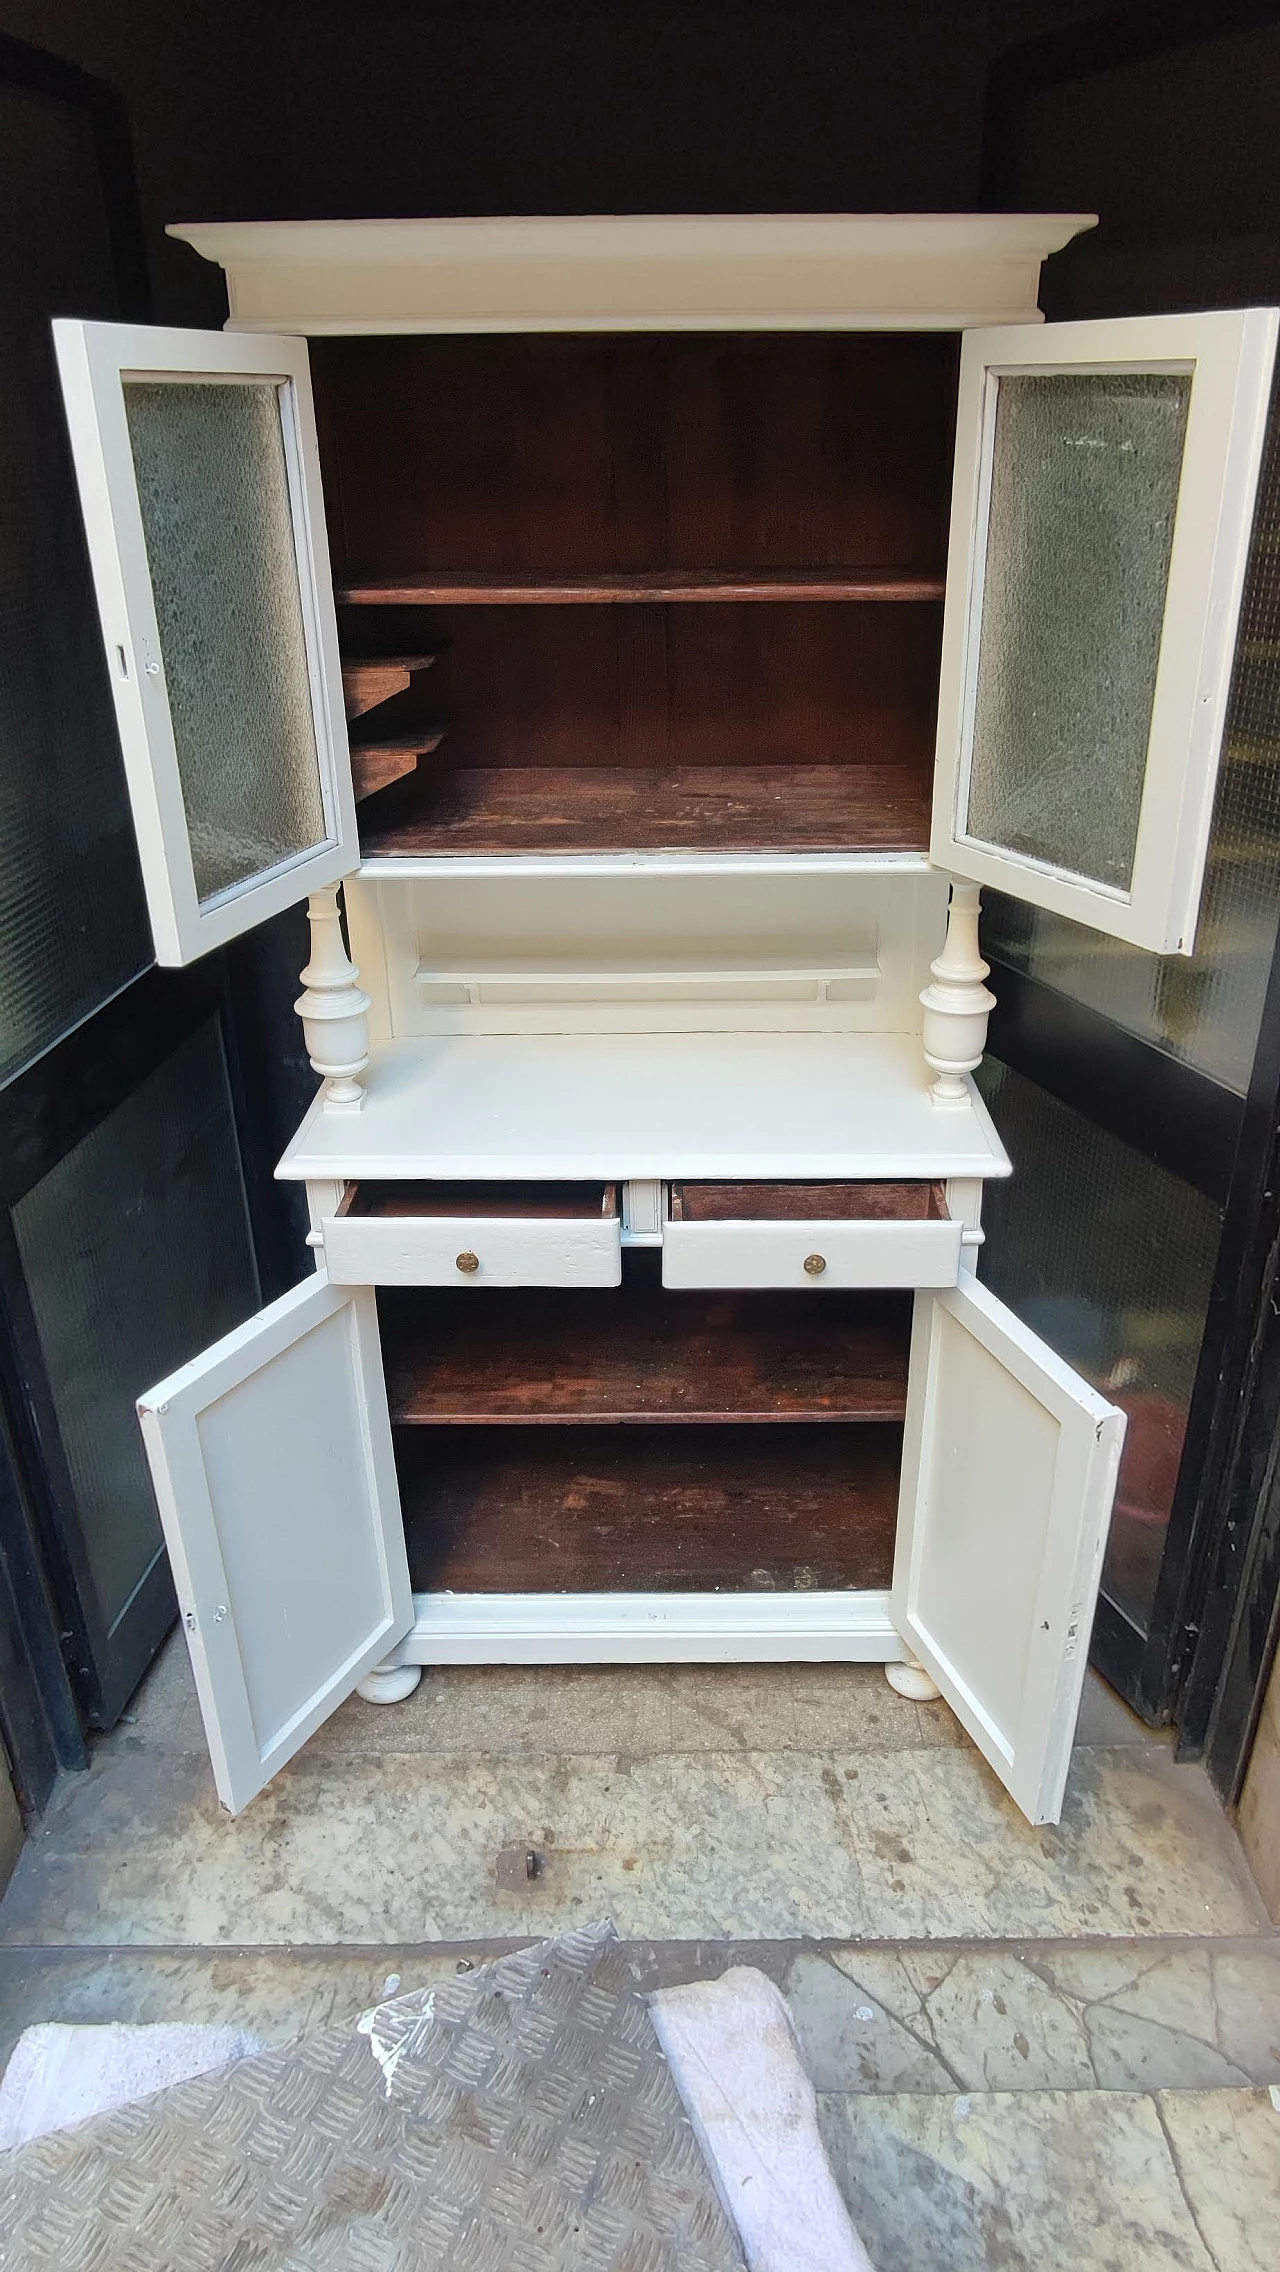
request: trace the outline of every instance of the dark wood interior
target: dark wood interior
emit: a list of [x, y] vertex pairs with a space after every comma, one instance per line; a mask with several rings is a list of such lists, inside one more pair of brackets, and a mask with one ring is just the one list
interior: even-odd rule
[[415, 1590], [451, 1589], [458, 1592], [777, 1591], [886, 1587], [891, 1577], [901, 1451], [900, 1426], [855, 1427], [593, 1427], [397, 1429], [396, 1446], [411, 1579]]
[[807, 1182], [755, 1184], [673, 1182], [670, 1187], [670, 1215], [675, 1221], [774, 1220], [946, 1220], [948, 1213], [944, 1186], [925, 1182], [882, 1183], [847, 1181], [833, 1183]]
[[364, 807], [361, 844], [369, 854], [604, 849], [925, 848], [954, 414], [955, 346], [945, 335], [834, 335], [316, 340], [313, 365], [344, 653], [364, 665], [409, 652], [439, 659], [360, 722], [386, 748], [447, 727], [440, 745]]
[[905, 1406], [911, 1303], [907, 1295], [688, 1292], [663, 1289], [657, 1250], [629, 1250], [622, 1287], [614, 1289], [520, 1289], [493, 1293], [481, 1301], [455, 1290], [385, 1290], [378, 1296], [392, 1421], [398, 1425], [664, 1423], [900, 1422]]
[[586, 1220], [615, 1219], [618, 1212], [617, 1184], [572, 1182], [535, 1184], [458, 1181], [377, 1180], [349, 1184], [338, 1209], [343, 1216], [394, 1218], [415, 1217]]

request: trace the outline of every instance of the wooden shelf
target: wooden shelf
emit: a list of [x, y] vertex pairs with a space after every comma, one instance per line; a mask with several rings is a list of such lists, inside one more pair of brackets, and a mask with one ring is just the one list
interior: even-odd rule
[[638, 1423], [899, 1422], [905, 1413], [910, 1298], [890, 1295], [672, 1292], [661, 1288], [657, 1253], [631, 1252], [620, 1290], [521, 1289], [496, 1295], [418, 1291], [380, 1297], [389, 1402], [393, 1423], [405, 1425]]
[[397, 735], [388, 735], [350, 744], [350, 757], [355, 798], [358, 803], [396, 782], [415, 774], [421, 757], [436, 749], [444, 738], [444, 727], [438, 727]]
[[410, 688], [416, 675], [432, 666], [437, 658], [433, 651], [428, 653], [399, 654], [367, 658], [344, 658], [342, 664], [345, 712], [349, 721], [389, 701]]
[[774, 766], [643, 769], [585, 766], [434, 770], [389, 797], [361, 826], [361, 849], [365, 858], [468, 854], [652, 851], [926, 851], [929, 843], [929, 807], [916, 774], [904, 766]]
[[451, 1590], [461, 1593], [865, 1589], [887, 1587], [892, 1572], [902, 1429], [888, 1426], [851, 1429], [634, 1428], [398, 1430], [396, 1444], [411, 1580], [415, 1591]]
[[589, 574], [499, 574], [479, 571], [428, 569], [398, 577], [352, 581], [337, 585], [336, 598], [342, 604], [368, 606], [413, 605], [483, 606], [504, 605], [661, 604], [747, 602], [939, 602], [945, 594], [945, 577], [903, 569], [865, 568], [659, 570], [639, 572], [602, 570]]

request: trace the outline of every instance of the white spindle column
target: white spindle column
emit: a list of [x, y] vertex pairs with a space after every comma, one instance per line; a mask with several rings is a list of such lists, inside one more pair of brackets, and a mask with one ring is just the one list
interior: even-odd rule
[[369, 1063], [368, 1013], [371, 999], [357, 985], [359, 971], [350, 961], [343, 940], [336, 887], [310, 895], [308, 902], [312, 954], [300, 977], [305, 990], [294, 1006], [301, 1019], [311, 1064], [324, 1081], [323, 1109], [354, 1111], [363, 1107], [366, 1092], [357, 1077]]
[[980, 888], [971, 882], [957, 880], [952, 883], [946, 939], [941, 955], [931, 964], [932, 982], [919, 996], [924, 1009], [923, 1048], [926, 1061], [938, 1076], [930, 1091], [933, 1102], [940, 1106], [964, 1105], [969, 1099], [963, 1075], [976, 1069], [984, 1052], [988, 1019], [996, 999], [983, 983], [990, 969], [979, 952], [978, 931]]

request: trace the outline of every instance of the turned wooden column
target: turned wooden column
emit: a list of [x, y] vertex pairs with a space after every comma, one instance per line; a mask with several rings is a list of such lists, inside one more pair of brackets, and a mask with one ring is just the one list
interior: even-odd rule
[[980, 888], [971, 882], [957, 880], [952, 883], [945, 944], [939, 957], [931, 964], [932, 982], [919, 996], [924, 1009], [923, 1048], [925, 1059], [937, 1076], [930, 1093], [934, 1103], [943, 1107], [967, 1104], [968, 1094], [964, 1076], [979, 1066], [985, 1046], [988, 1018], [996, 999], [983, 983], [990, 969], [979, 952], [978, 931]]
[[364, 1105], [365, 1093], [358, 1076], [369, 1063], [368, 997], [358, 986], [359, 971], [351, 962], [344, 945], [336, 887], [309, 895], [308, 908], [311, 938], [311, 957], [300, 975], [305, 991], [293, 1006], [302, 1022], [310, 1063], [324, 1081], [323, 1110], [357, 1111]]

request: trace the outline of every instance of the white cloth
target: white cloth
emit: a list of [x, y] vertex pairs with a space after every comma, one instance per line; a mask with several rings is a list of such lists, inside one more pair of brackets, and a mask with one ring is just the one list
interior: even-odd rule
[[263, 2046], [254, 2036], [238, 2028], [168, 2024], [140, 2025], [71, 2025], [44, 2023], [26, 2029], [14, 2049], [0, 2085], [0, 2150], [9, 2150], [57, 2130], [72, 2127], [96, 2115], [261, 2052]]
[[648, 2000], [655, 2027], [725, 2205], [738, 2230], [751, 2272], [874, 2272], [832, 2177], [818, 2128], [815, 2094], [802, 2062], [790, 2012], [779, 1990], [757, 1969], [740, 1966], [713, 1980], [660, 1991]]

